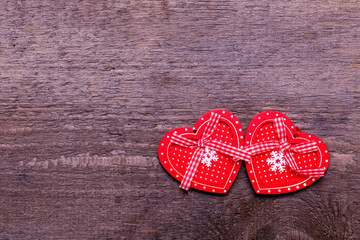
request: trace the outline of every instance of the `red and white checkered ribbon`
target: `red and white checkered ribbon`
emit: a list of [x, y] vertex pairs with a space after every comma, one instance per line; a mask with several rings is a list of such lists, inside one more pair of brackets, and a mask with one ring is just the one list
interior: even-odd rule
[[255, 155], [263, 153], [278, 148], [283, 152], [286, 162], [290, 169], [299, 175], [305, 176], [320, 177], [325, 174], [325, 169], [316, 168], [308, 169], [300, 169], [297, 164], [291, 152], [295, 152], [300, 154], [304, 154], [317, 151], [317, 142], [309, 142], [293, 145], [288, 142], [286, 135], [286, 130], [284, 120], [283, 118], [275, 118], [274, 121], [275, 132], [277, 137], [280, 141], [269, 141], [261, 143], [254, 144], [246, 147], [243, 150], [247, 151], [250, 155]]
[[182, 181], [180, 185], [181, 188], [188, 191], [195, 175], [196, 171], [203, 156], [206, 148], [213, 150], [217, 152], [222, 153], [228, 156], [233, 157], [233, 161], [244, 160], [250, 162], [252, 157], [247, 152], [242, 149], [237, 148], [224, 143], [209, 139], [212, 134], [216, 131], [221, 115], [217, 113], [212, 112], [210, 118], [200, 139], [198, 140], [194, 140], [178, 135], [173, 134], [170, 139], [172, 143], [186, 148], [196, 148], [193, 154]]

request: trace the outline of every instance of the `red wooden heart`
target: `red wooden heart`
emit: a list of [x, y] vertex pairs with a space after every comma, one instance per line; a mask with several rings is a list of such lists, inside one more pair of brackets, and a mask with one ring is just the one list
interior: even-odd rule
[[[170, 142], [170, 138], [174, 133], [181, 136], [192, 139], [197, 140], [201, 137], [206, 125], [210, 118], [211, 112], [220, 114], [221, 116], [217, 129], [209, 139], [218, 141], [239, 148], [243, 146], [244, 144], [243, 130], [239, 121], [234, 115], [229, 112], [221, 110], [214, 110], [203, 115], [198, 121], [193, 128], [181, 128], [175, 129], [167, 133], [160, 142], [158, 153], [160, 161], [166, 171], [176, 179], [181, 182], [183, 179], [186, 169], [195, 150], [194, 148], [185, 148]], [[214, 151], [210, 151], [206, 161], [200, 162], [193, 180], [190, 187], [203, 191], [224, 194], [226, 194], [233, 183], [239, 171], [242, 162], [235, 163], [229, 156]]]
[[[320, 139], [313, 135], [299, 132], [297, 128], [293, 124], [285, 115], [279, 112], [271, 111], [267, 111], [259, 114], [252, 119], [247, 130], [245, 138], [245, 146], [277, 139], [273, 123], [275, 118], [283, 117], [286, 128], [286, 136], [290, 144], [297, 144], [316, 140], [318, 151], [304, 154], [292, 153], [296, 162], [301, 169], [321, 168], [326, 170], [329, 165], [329, 153], [327, 147]], [[246, 165], [249, 178], [256, 193], [261, 194], [280, 194], [292, 192], [299, 190], [308, 186], [315, 182], [320, 177], [308, 177], [300, 176], [292, 171], [286, 164], [285, 166], [279, 149], [273, 149], [273, 150], [253, 156], [251, 163]]]

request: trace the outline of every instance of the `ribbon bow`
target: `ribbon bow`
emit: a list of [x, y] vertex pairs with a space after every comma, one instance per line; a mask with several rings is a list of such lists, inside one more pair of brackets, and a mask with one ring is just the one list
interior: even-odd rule
[[278, 148], [283, 154], [285, 158], [285, 161], [292, 171], [293, 171], [299, 175], [306, 176], [319, 177], [324, 176], [325, 170], [320, 168], [304, 169], [300, 169], [297, 164], [293, 156], [293, 152], [301, 154], [304, 154], [317, 151], [317, 142], [310, 142], [302, 143], [294, 145], [288, 142], [286, 135], [286, 130], [284, 120], [283, 118], [274, 118], [274, 126], [276, 135], [280, 141], [269, 141], [248, 146], [243, 149], [251, 155], [255, 155], [259, 154]]
[[181, 188], [188, 191], [193, 180], [195, 173], [204, 154], [206, 148], [222, 153], [228, 156], [233, 157], [233, 161], [246, 160], [244, 161], [250, 162], [252, 157], [243, 150], [214, 140], [210, 140], [210, 136], [216, 131], [218, 123], [222, 115], [212, 112], [210, 118], [200, 139], [196, 140], [189, 139], [185, 137], [175, 134], [171, 136], [170, 141], [174, 144], [187, 148], [196, 148], [193, 154], [188, 167], [186, 170], [184, 177], [180, 185]]

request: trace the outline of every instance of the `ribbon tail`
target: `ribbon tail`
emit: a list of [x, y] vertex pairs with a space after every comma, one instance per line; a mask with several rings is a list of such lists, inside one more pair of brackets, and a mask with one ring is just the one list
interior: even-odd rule
[[287, 140], [286, 137], [286, 130], [284, 121], [285, 120], [281, 117], [274, 119], [274, 126], [276, 134], [279, 140], [279, 142], [285, 142]]
[[221, 116], [222, 115], [215, 113], [211, 112], [211, 116], [208, 123], [205, 128], [203, 135], [203, 138], [206, 139], [214, 133], [217, 128], [217, 126], [220, 120]]
[[297, 173], [297, 174], [302, 176], [309, 177], [321, 177], [325, 175], [325, 169], [322, 169], [318, 168], [316, 169], [307, 169], [301, 170], [299, 169], [294, 171]]
[[179, 135], [172, 135], [170, 139], [170, 141], [174, 144], [187, 148], [189, 148], [193, 146], [196, 146], [197, 142], [193, 140], [188, 139]]
[[251, 162], [251, 155], [246, 151], [242, 149], [237, 148], [233, 146], [228, 145], [220, 142], [212, 141], [213, 142], [208, 142], [206, 146], [210, 149], [224, 154], [233, 158], [233, 161], [236, 162], [242, 160], [243, 160], [249, 163]]
[[290, 152], [287, 152], [283, 155], [285, 155], [285, 159], [291, 170], [297, 170], [299, 169], [296, 162], [294, 158], [291, 154]]
[[252, 145], [246, 146], [242, 149], [247, 152], [252, 156], [264, 153], [265, 152], [267, 152], [277, 148], [279, 148], [280, 144], [276, 141], [270, 141], [262, 143], [257, 143]]
[[199, 164], [202, 156], [203, 156], [204, 150], [199, 148], [197, 148], [194, 152], [191, 159], [182, 181], [179, 187], [187, 191], [188, 191], [190, 187], [194, 177]]

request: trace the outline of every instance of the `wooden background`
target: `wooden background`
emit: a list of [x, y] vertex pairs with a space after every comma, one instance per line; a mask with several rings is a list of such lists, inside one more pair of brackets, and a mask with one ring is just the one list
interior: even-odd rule
[[[359, 151], [360, 41], [360, 2], [352, 0], [274, 1], [173, 0], [69, 1], [17, 1], [4, 0], [0, 4], [0, 239], [360, 239], [360, 169]], [[187, 194], [178, 187], [179, 183], [163, 170], [157, 156], [158, 142], [172, 128], [191, 126], [206, 112], [218, 108], [234, 112], [245, 129], [255, 115], [268, 109], [284, 112], [302, 131], [317, 135], [327, 144], [331, 154], [330, 167], [325, 177], [310, 187], [292, 194], [270, 197], [259, 196], [254, 193], [243, 165], [236, 181], [227, 195], [214, 195], [192, 190]]]

